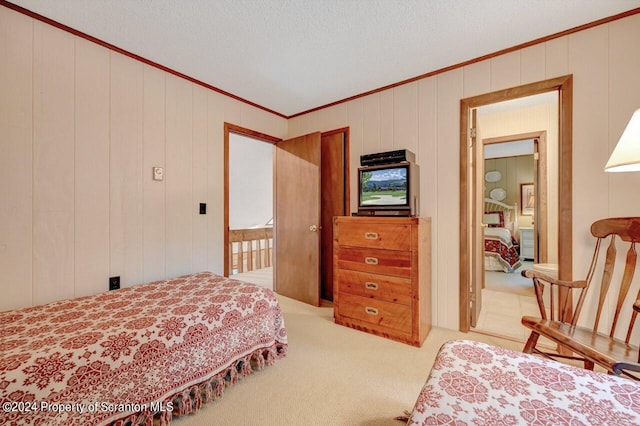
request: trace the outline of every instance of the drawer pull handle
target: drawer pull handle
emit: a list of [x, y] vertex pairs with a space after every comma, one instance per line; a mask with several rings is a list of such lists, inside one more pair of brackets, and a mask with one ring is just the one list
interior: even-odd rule
[[365, 282], [365, 288], [367, 289], [374, 290], [378, 290], [379, 287], [377, 283], [373, 282]]
[[365, 257], [364, 261], [365, 261], [366, 264], [373, 265], [377, 265], [378, 263], [378, 258], [372, 257]]
[[365, 307], [365, 312], [370, 315], [378, 315], [378, 309], [371, 307], [367, 307], [369, 306]]
[[364, 237], [365, 239], [372, 240], [376, 240], [378, 237], [378, 233], [374, 232], [365, 232]]

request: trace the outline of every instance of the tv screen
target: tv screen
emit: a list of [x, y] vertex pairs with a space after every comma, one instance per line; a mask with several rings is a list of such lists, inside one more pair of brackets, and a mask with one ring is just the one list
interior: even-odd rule
[[404, 166], [393, 166], [395, 167], [382, 168], [360, 171], [360, 206], [364, 207], [371, 206], [407, 206], [408, 180], [407, 171], [408, 167]]

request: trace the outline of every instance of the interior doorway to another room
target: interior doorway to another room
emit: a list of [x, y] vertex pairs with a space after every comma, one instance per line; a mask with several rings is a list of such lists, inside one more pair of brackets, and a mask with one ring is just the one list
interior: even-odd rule
[[[481, 227], [484, 234], [484, 265], [482, 277], [482, 304], [477, 318], [472, 318], [472, 330], [495, 334], [523, 341], [527, 333], [520, 325], [520, 318], [524, 315], [535, 315], [538, 309], [531, 280], [521, 276], [522, 270], [533, 268], [534, 263], [546, 262], [547, 254], [547, 157], [546, 148], [547, 130], [522, 134], [482, 138], [481, 158], [477, 161], [479, 181], [478, 198], [483, 198], [484, 214]], [[497, 112], [485, 111], [480, 107], [476, 125], [478, 130], [486, 124], [485, 134], [501, 133], [500, 129], [491, 131], [490, 118], [487, 123], [483, 118], [490, 117]], [[556, 96], [546, 96], [550, 99], [538, 98], [540, 105], [549, 104], [548, 108], [557, 109]], [[557, 126], [553, 124], [552, 139], [557, 140]], [[508, 116], [503, 116], [499, 121], [509, 121]], [[509, 128], [517, 127], [510, 121]]]
[[252, 282], [273, 289], [273, 219], [274, 215], [273, 146], [279, 139], [225, 123], [225, 139], [224, 143], [225, 159], [225, 212], [224, 216], [225, 260], [225, 275]]
[[[236, 277], [269, 287], [281, 294], [316, 305], [333, 301], [333, 216], [349, 215], [349, 128], [343, 128], [318, 134], [318, 145], [299, 143], [304, 137], [286, 141], [225, 122], [224, 158], [225, 204], [224, 230], [225, 276], [239, 273]], [[317, 218], [308, 223], [298, 223], [311, 208], [311, 203], [302, 201], [308, 197], [317, 200], [318, 209]], [[309, 149], [317, 149], [317, 161], [312, 164], [303, 158]], [[296, 271], [309, 259], [316, 259], [314, 265], [304, 267], [304, 276], [296, 276]], [[297, 250], [286, 249], [295, 246], [311, 235], [317, 235]], [[303, 174], [285, 172], [301, 165], [305, 170]], [[318, 185], [307, 185], [312, 180], [317, 180]], [[265, 220], [268, 211], [270, 220]]]
[[[572, 78], [568, 76], [461, 100], [461, 202], [460, 331], [473, 330], [523, 341], [527, 335], [519, 322], [523, 315], [537, 314], [538, 310], [531, 283], [519, 275], [522, 269], [531, 269], [535, 263], [556, 263], [561, 277], [571, 275], [571, 106]], [[524, 150], [492, 155], [491, 150], [503, 151], [519, 147]], [[493, 250], [494, 246], [509, 255], [502, 258]], [[502, 233], [505, 245], [497, 245]], [[487, 222], [500, 217], [498, 222]], [[509, 218], [502, 224], [503, 217]]]

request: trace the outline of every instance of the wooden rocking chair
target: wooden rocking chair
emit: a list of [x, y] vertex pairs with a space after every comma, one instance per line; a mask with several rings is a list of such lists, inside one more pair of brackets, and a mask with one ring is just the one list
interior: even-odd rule
[[[541, 318], [526, 316], [522, 317], [522, 324], [532, 330], [523, 350], [526, 353], [536, 353], [552, 358], [563, 358], [583, 361], [585, 368], [593, 370], [595, 363], [613, 374], [624, 374], [638, 380], [631, 371], [640, 371], [640, 353], [637, 345], [630, 344], [633, 328], [640, 309], [640, 291], [636, 292], [635, 297], [626, 298], [632, 286], [637, 259], [635, 244], [640, 241], [640, 216], [631, 218], [615, 218], [599, 220], [591, 225], [591, 233], [597, 239], [593, 258], [585, 280], [571, 281], [562, 281], [533, 270], [526, 270], [521, 273], [524, 277], [532, 278]], [[598, 304], [591, 309], [595, 317], [590, 327], [577, 326], [589, 290], [598, 292], [592, 299]], [[624, 264], [624, 270], [618, 283], [612, 284], [616, 262], [618, 242], [629, 246], [625, 260], [617, 263]], [[558, 353], [541, 350], [537, 345], [541, 335], [558, 345]], [[622, 340], [616, 337], [616, 330], [625, 326], [621, 318], [622, 313], [630, 319], [626, 324], [626, 338]], [[604, 256], [599, 256], [602, 243], [608, 239], [610, 240]], [[547, 308], [545, 304], [545, 286], [549, 287], [546, 296], [551, 305]], [[594, 278], [597, 271], [601, 271], [601, 278], [598, 283]], [[605, 326], [605, 318], [610, 318]]]

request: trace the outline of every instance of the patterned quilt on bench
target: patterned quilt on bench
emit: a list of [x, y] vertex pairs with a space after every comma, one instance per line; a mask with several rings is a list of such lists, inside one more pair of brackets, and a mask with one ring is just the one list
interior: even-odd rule
[[430, 374], [415, 404], [409, 420], [409, 425], [569, 425], [640, 425], [640, 382], [566, 365], [554, 361], [477, 342], [460, 340], [445, 343], [439, 351]]

